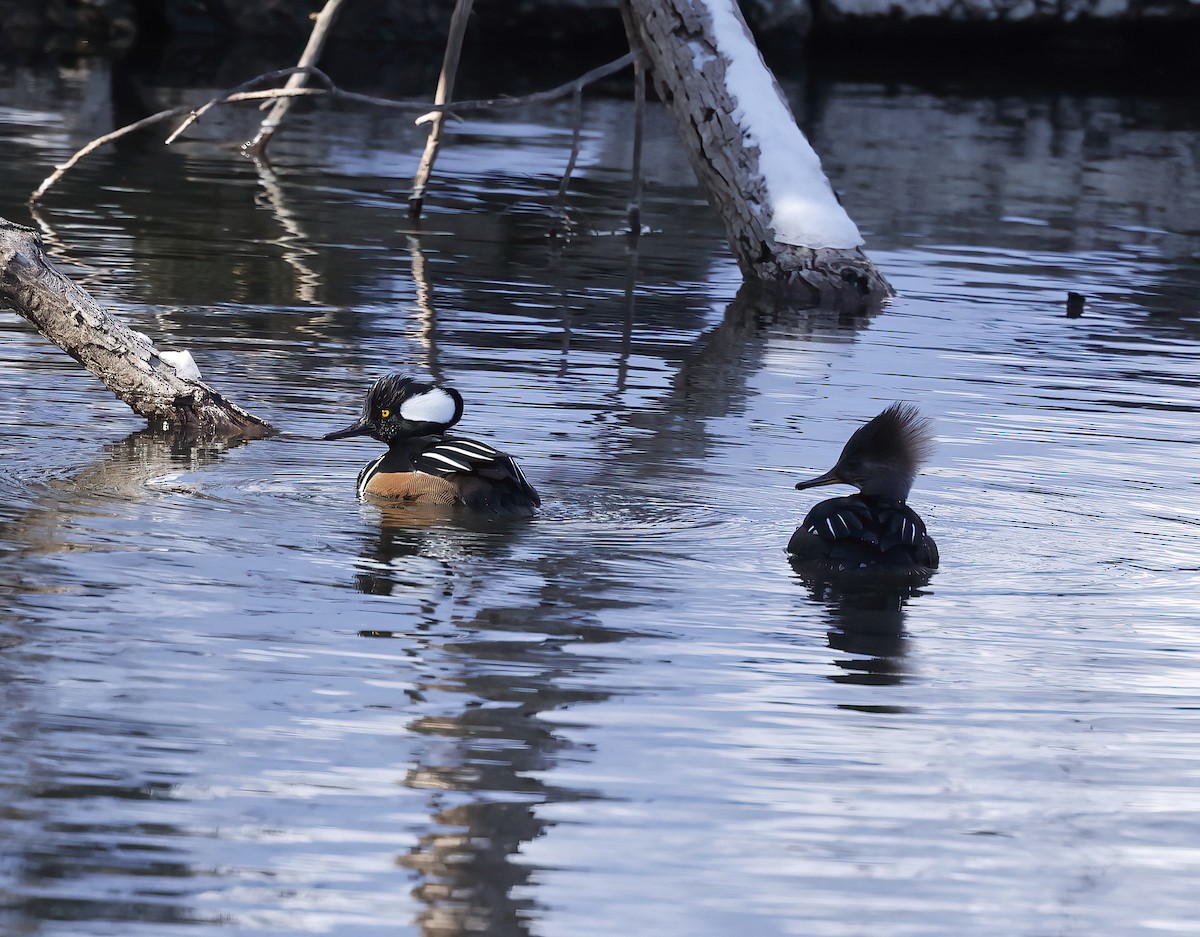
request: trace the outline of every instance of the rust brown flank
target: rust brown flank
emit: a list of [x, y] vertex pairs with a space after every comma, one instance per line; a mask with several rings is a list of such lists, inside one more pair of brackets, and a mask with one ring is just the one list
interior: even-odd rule
[[457, 491], [451, 483], [440, 477], [419, 472], [403, 472], [401, 473], [377, 473], [371, 477], [365, 487], [366, 493], [378, 497], [404, 500], [411, 503], [448, 505], [457, 502]]

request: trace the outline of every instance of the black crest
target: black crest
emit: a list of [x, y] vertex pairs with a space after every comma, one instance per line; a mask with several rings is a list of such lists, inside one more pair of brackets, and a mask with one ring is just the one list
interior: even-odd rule
[[839, 459], [839, 464], [849, 462], [886, 464], [907, 475], [914, 476], [921, 464], [927, 460], [932, 449], [933, 437], [930, 420], [922, 415], [915, 405], [904, 403], [894, 403], [855, 432], [847, 442]]

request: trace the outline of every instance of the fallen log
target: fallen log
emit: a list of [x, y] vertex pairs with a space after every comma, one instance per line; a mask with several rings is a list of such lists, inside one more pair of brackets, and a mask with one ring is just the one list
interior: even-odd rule
[[148, 337], [128, 327], [104, 309], [94, 298], [59, 272], [44, 253], [38, 232], [0, 218], [0, 305], [11, 309], [33, 324], [41, 334], [80, 362], [136, 413], [146, 418], [152, 428], [165, 431], [181, 431], [189, 436], [259, 438], [276, 432], [269, 424], [233, 404], [203, 382], [188, 352], [159, 351]]

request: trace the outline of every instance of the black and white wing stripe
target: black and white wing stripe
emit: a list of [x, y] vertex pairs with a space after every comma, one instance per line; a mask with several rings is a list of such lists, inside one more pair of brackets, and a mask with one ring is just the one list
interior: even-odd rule
[[444, 438], [422, 450], [413, 457], [414, 466], [420, 471], [443, 476], [457, 472], [475, 472], [508, 457], [488, 444], [473, 440], [454, 438]]
[[850, 568], [878, 563], [893, 564], [905, 562], [932, 567], [939, 565], [936, 547], [917, 513], [902, 502], [857, 495], [824, 501], [813, 507], [789, 543], [788, 552], [803, 559], [828, 558]]
[[499, 484], [511, 484], [535, 504], [540, 504], [540, 499], [515, 460], [508, 455], [483, 442], [466, 438], [444, 437], [413, 456], [412, 460], [414, 468], [425, 473], [446, 477], [460, 473], [477, 476]]
[[876, 508], [876, 514], [879, 519], [880, 527], [879, 536], [881, 549], [887, 551], [896, 546], [901, 546], [915, 549], [921, 546], [927, 539], [926, 527], [915, 511], [903, 504], [897, 505], [881, 505]]

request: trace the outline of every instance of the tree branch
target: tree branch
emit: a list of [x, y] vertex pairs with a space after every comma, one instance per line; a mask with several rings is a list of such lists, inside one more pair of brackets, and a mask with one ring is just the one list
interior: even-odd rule
[[[418, 124], [437, 113], [460, 114], [509, 108], [555, 100], [575, 93], [580, 88], [615, 73], [633, 63], [634, 55], [628, 54], [610, 63], [591, 70], [578, 78], [551, 89], [522, 96], [460, 102], [450, 105], [430, 105], [428, 101], [380, 98], [341, 90], [322, 70], [312, 67], [296, 67], [277, 70], [257, 76], [211, 99], [199, 107], [183, 105], [153, 114], [94, 139], [73, 154], [67, 161], [56, 168], [30, 195], [27, 203], [34, 205], [77, 164], [99, 148], [138, 130], [183, 115], [188, 117], [167, 139], [169, 144], [211, 108], [218, 105], [296, 97], [329, 97], [335, 100], [419, 113]], [[301, 72], [318, 78], [325, 87], [280, 88], [257, 91], [243, 90], [280, 77]]]
[[272, 435], [272, 426], [228, 401], [202, 381], [186, 353], [159, 352], [149, 338], [127, 327], [104, 309], [88, 293], [62, 275], [46, 257], [37, 231], [0, 219], [0, 304], [13, 310], [33, 324], [41, 334], [64, 350], [100, 379], [120, 399], [157, 429], [182, 430], [190, 434], [250, 438]]
[[[451, 98], [467, 24], [474, 0], [457, 0], [452, 16], [443, 64], [435, 94], [435, 105], [446, 105]], [[409, 218], [419, 219], [422, 212], [425, 192], [439, 148], [446, 114], [440, 111], [433, 115], [424, 151], [418, 166], [409, 200]]]
[[258, 86], [285, 76], [290, 76], [288, 84], [282, 89], [276, 89], [280, 94], [272, 94], [268, 100], [278, 98], [281, 103], [299, 95], [301, 85], [293, 85], [290, 79], [299, 76], [313, 76], [323, 83], [327, 92], [335, 87], [329, 76], [314, 66], [301, 65], [294, 67], [281, 69], [259, 75], [211, 99], [201, 106], [190, 111], [187, 117], [164, 141], [166, 145], [170, 145], [212, 107], [231, 101], [238, 95]]
[[[328, 33], [336, 19], [340, 7], [344, 0], [328, 0], [321, 12], [315, 15], [314, 28], [298, 63], [301, 68], [313, 66], [319, 60]], [[268, 115], [263, 121], [256, 136], [245, 145], [246, 153], [255, 156], [262, 156], [272, 137], [292, 104], [292, 98], [282, 98], [277, 101]], [[307, 76], [304, 72], [296, 72], [289, 79], [286, 88], [291, 89], [302, 87], [306, 84]]]

